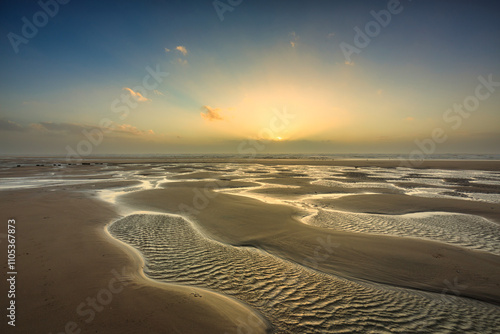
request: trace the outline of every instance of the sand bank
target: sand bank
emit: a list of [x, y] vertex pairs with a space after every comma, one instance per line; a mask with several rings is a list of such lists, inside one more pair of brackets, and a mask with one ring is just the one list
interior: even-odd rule
[[[239, 302], [209, 291], [195, 288], [155, 283], [142, 275], [141, 259], [120, 243], [112, 241], [104, 232], [105, 223], [118, 217], [113, 208], [80, 192], [62, 191], [49, 191], [42, 189], [25, 190], [0, 192], [0, 210], [3, 223], [0, 233], [6, 233], [6, 220], [15, 218], [17, 227], [17, 278], [16, 287], [17, 319], [15, 328], [8, 326], [4, 320], [0, 326], [2, 333], [71, 333], [80, 329], [82, 333], [224, 333], [236, 333], [242, 319], [254, 317], [254, 312]], [[266, 329], [253, 327], [254, 333], [264, 333]], [[95, 300], [96, 306], [89, 306], [87, 297]], [[2, 280], [1, 290], [7, 291], [6, 281]], [[7, 307], [3, 297], [3, 310]]]
[[328, 273], [436, 292], [441, 292], [447, 289], [446, 281], [456, 278], [468, 288], [463, 291], [462, 295], [499, 304], [500, 300], [500, 257], [485, 252], [469, 250], [443, 243], [411, 238], [369, 235], [324, 229], [306, 225], [296, 219], [306, 214], [290, 206], [269, 204], [246, 197], [212, 192], [213, 182], [190, 182], [188, 183], [168, 183], [167, 188], [138, 192], [122, 196], [122, 202], [139, 209], [183, 214], [195, 221], [210, 235], [217, 240], [231, 244], [256, 246], [271, 252], [276, 255], [307, 266], [307, 259], [318, 259], [314, 264], [315, 268]]

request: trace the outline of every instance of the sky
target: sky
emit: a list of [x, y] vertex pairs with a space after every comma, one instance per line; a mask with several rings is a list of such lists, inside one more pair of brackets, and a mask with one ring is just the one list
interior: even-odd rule
[[204, 1], [97, 1], [55, 0], [27, 1], [11, 0], [0, 3], [0, 155], [71, 155], [83, 157], [102, 154], [319, 153], [399, 153], [403, 154], [464, 153], [500, 153], [500, 5], [493, 1], [428, 1], [424, 0], [356, 1], [313, 0], [309, 1], [238, 0]]

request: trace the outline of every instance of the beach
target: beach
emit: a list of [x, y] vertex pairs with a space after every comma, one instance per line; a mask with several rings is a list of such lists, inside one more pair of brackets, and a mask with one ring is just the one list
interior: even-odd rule
[[[407, 166], [396, 160], [162, 158], [99, 158], [69, 165], [58, 158], [3, 159], [0, 174], [2, 185], [0, 191], [2, 220], [16, 219], [16, 327], [2, 326], [10, 333], [294, 333], [396, 332], [443, 333], [495, 333], [500, 321], [500, 160], [433, 160]], [[9, 290], [5, 280], [1, 291]], [[0, 233], [7, 234], [4, 224]]]
[[0, 12], [0, 27], [5, 37], [0, 45], [2, 84], [0, 91], [0, 240], [2, 263], [0, 334], [499, 334], [500, 330], [500, 52], [500, 4], [492, 1], [242, 1], [130, 1], [4, 0]]

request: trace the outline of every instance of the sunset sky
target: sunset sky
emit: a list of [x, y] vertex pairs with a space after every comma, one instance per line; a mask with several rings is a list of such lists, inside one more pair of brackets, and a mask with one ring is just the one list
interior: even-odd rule
[[[67, 154], [70, 148], [83, 154], [120, 154], [239, 153], [247, 145], [256, 145], [261, 153], [405, 153], [420, 147], [416, 143], [432, 139], [437, 128], [441, 139], [436, 145], [435, 153], [500, 153], [500, 6], [494, 1], [394, 1], [255, 1], [248, 0], [196, 1], [70, 1], [66, 4], [46, 0], [49, 16], [36, 1], [11, 1], [0, 4], [0, 78], [0, 154]], [[35, 20], [39, 25], [35, 34], [28, 26]], [[355, 38], [359, 31], [369, 39]], [[453, 105], [465, 105], [459, 112]]]

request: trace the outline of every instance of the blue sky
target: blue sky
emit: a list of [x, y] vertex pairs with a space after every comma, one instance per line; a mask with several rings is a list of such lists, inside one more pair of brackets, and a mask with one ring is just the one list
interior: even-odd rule
[[[500, 153], [500, 92], [493, 92], [460, 122], [442, 119], [447, 109], [473, 95], [481, 77], [500, 82], [500, 6], [493, 1], [358, 1], [242, 1], [224, 14], [221, 22], [212, 1], [70, 1], [66, 4], [42, 0], [43, 4], [58, 3], [58, 10], [27, 44], [19, 44], [17, 54], [7, 36], [12, 33], [22, 37], [23, 16], [33, 23], [33, 16], [43, 10], [36, 1], [3, 1], [0, 8], [0, 76], [0, 154], [65, 154], [87, 138], [83, 133], [104, 134], [86, 153], [237, 153], [239, 144], [248, 140], [261, 140], [268, 152], [339, 153], [407, 153], [417, 148], [415, 141], [429, 139], [436, 128], [446, 131], [447, 139], [436, 146], [436, 153], [477, 152]], [[365, 24], [375, 20], [370, 11], [380, 12], [392, 5], [399, 9], [360, 52], [347, 61], [341, 47], [343, 42], [355, 47], [355, 26], [365, 32]], [[169, 73], [155, 90], [141, 89], [148, 68]], [[113, 102], [125, 95], [135, 107], [128, 110], [126, 117], [112, 108]], [[294, 115], [283, 127], [271, 126], [277, 110]], [[100, 126], [102, 119], [108, 119], [113, 123], [105, 128]]]

